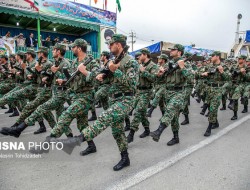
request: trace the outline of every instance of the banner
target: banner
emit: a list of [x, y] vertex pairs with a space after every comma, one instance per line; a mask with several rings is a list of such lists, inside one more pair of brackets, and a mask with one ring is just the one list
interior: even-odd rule
[[5, 6], [10, 8], [14, 8], [24, 10], [33, 11], [37, 11], [37, 9], [34, 5], [34, 1], [32, 0], [0, 0], [0, 6]]
[[48, 14], [58, 15], [67, 17], [96, 23], [108, 26], [115, 27], [116, 25], [116, 13], [100, 9], [86, 5], [81, 4], [64, 0], [59, 0], [61, 1], [55, 0], [35, 0], [36, 4], [39, 8], [39, 12], [43, 13]]
[[15, 39], [13, 38], [9, 38], [4, 37], [0, 38], [0, 49], [2, 54], [3, 52], [7, 54], [7, 55], [14, 54], [15, 52]]
[[185, 50], [183, 51], [188, 52], [194, 54], [195, 54], [196, 52], [197, 56], [202, 56], [207, 57], [215, 51], [213, 50], [205, 49], [201, 48], [197, 48], [190, 46], [185, 46]]
[[246, 30], [246, 35], [245, 40], [246, 42], [250, 42], [250, 30], [248, 30], [247, 32]]

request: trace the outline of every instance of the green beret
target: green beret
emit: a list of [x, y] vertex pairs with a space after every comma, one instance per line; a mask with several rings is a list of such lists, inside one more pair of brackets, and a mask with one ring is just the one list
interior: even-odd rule
[[125, 35], [119, 34], [114, 34], [111, 39], [111, 40], [107, 43], [112, 44], [116, 42], [120, 42], [124, 43], [125, 42], [126, 44], [127, 37]]
[[20, 56], [24, 56], [25, 54], [25, 52], [23, 51], [18, 51], [16, 54]]
[[175, 44], [174, 47], [168, 49], [173, 50], [177, 50], [183, 52], [184, 50], [184, 46], [183, 46], [180, 44]]
[[79, 46], [80, 47], [87, 46], [87, 42], [83, 39], [79, 38], [80, 39], [76, 39], [70, 46], [72, 47]]
[[8, 56], [6, 55], [0, 55], [0, 58], [6, 58], [4, 59], [8, 60]]
[[166, 54], [162, 54], [156, 58], [161, 59], [163, 59], [167, 61], [169, 58]]
[[150, 55], [150, 52], [148, 48], [144, 48], [140, 50], [140, 53], [143, 54]]

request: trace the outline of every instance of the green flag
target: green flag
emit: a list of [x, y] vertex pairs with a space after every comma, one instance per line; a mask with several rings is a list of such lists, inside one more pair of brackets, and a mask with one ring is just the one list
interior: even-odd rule
[[119, 13], [120, 11], [121, 13], [121, 8], [120, 1], [118, 0], [116, 0], [117, 5]]

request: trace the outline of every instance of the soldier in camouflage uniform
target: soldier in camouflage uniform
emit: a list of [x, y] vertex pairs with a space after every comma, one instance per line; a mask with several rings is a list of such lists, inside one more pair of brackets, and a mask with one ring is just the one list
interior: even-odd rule
[[[30, 114], [35, 111], [37, 107], [48, 100], [51, 96], [51, 83], [49, 83], [45, 84], [42, 80], [43, 75], [43, 71], [45, 71], [52, 66], [52, 63], [48, 61], [48, 49], [45, 47], [40, 47], [38, 51], [37, 50], [38, 56], [38, 61], [33, 68], [27, 69], [30, 73], [27, 77], [33, 79], [34, 83], [34, 88], [36, 87], [37, 88], [37, 92], [36, 97], [33, 101], [29, 102], [24, 108], [21, 115], [14, 125], [9, 128], [3, 128], [2, 131], [4, 133], [12, 136], [19, 137], [22, 131], [28, 126], [27, 121], [26, 121], [29, 116], [30, 118]], [[38, 115], [37, 120], [39, 122], [40, 128], [36, 131], [33, 133], [36, 134], [46, 132], [46, 129], [43, 121], [43, 117], [40, 116], [42, 115]], [[42, 116], [49, 122], [49, 124], [52, 128], [56, 125], [53, 114], [50, 112], [48, 112]], [[36, 123], [32, 123], [33, 126]]]
[[236, 120], [238, 117], [237, 113], [238, 109], [238, 99], [243, 95], [246, 84], [247, 78], [247, 73], [246, 58], [248, 58], [244, 55], [240, 55], [238, 58], [238, 64], [230, 69], [230, 71], [232, 79], [232, 100], [229, 105], [228, 104], [229, 109], [233, 110], [234, 114], [231, 120]]
[[[162, 113], [162, 117], [164, 115], [165, 105], [165, 92], [166, 86], [165, 81], [161, 78], [157, 77], [157, 79], [155, 83], [154, 90], [155, 90], [155, 94], [153, 99], [151, 103], [151, 106], [147, 113], [147, 117], [151, 117], [153, 111], [159, 104], [160, 109]], [[158, 56], [158, 66], [161, 67], [165, 67], [165, 64], [167, 64], [169, 58], [168, 57], [166, 54], [160, 54], [162, 55]]]
[[221, 62], [220, 57], [221, 53], [218, 51], [214, 51], [211, 55], [211, 61], [212, 63], [205, 68], [205, 72], [201, 73], [200, 76], [208, 78], [207, 79], [208, 91], [207, 100], [209, 107], [209, 114], [208, 118], [209, 124], [207, 129], [204, 135], [205, 136], [207, 137], [211, 135], [211, 129], [214, 129], [219, 127], [218, 118], [217, 120], [218, 109], [222, 96], [223, 87], [224, 83], [230, 80], [229, 69]]
[[[69, 130], [69, 126], [73, 119], [77, 118], [77, 127], [80, 132], [88, 126], [88, 112], [94, 100], [94, 93], [93, 82], [99, 67], [98, 63], [96, 61], [92, 61], [84, 67], [83, 63], [89, 58], [86, 53], [87, 47], [87, 42], [82, 39], [76, 39], [72, 45], [72, 50], [74, 54], [78, 58], [73, 61], [70, 69], [71, 73], [77, 70], [80, 72], [73, 81], [69, 84], [70, 89], [69, 90], [69, 96], [71, 97], [72, 103], [67, 109], [67, 110], [62, 113], [58, 120], [58, 122], [51, 132], [50, 137], [54, 137], [59, 138], [64, 132]], [[81, 152], [80, 155], [84, 156], [88, 154], [96, 152], [96, 147], [92, 139], [88, 140], [88, 145], [87, 149]], [[63, 84], [63, 81], [58, 80], [59, 84]]]
[[150, 51], [145, 48], [141, 50], [141, 54], [140, 58], [139, 58], [141, 62], [139, 76], [139, 82], [137, 86], [138, 91], [137, 91], [135, 100], [136, 104], [135, 110], [134, 117], [131, 123], [130, 131], [127, 137], [128, 143], [134, 142], [133, 141], [134, 137], [134, 133], [139, 130], [139, 126], [141, 122], [145, 130], [144, 131], [140, 136], [140, 138], [144, 138], [149, 135], [150, 131], [149, 126], [150, 124], [146, 115], [147, 111], [148, 104], [150, 100], [152, 92], [153, 92], [153, 83], [155, 82], [157, 75], [158, 70], [158, 66], [150, 59]]
[[185, 87], [187, 78], [192, 77], [192, 73], [190, 69], [187, 69], [183, 60], [182, 61], [182, 56], [184, 52], [184, 46], [179, 44], [175, 44], [173, 48], [171, 48], [170, 55], [172, 58], [168, 65], [165, 69], [161, 68], [158, 73], [158, 77], [162, 77], [165, 79], [166, 87], [166, 100], [165, 104], [166, 104], [165, 112], [164, 116], [160, 119], [160, 124], [157, 130], [150, 133], [150, 135], [154, 141], [158, 142], [163, 131], [165, 129], [170, 125], [171, 125], [174, 137], [166, 144], [169, 146], [179, 143], [179, 137], [178, 133], [179, 129], [179, 115], [183, 108], [185, 95], [186, 93]]
[[[189, 116], [189, 111], [188, 106], [190, 102], [190, 96], [191, 96], [194, 85], [194, 78], [194, 74], [192, 75], [193, 77], [189, 77], [187, 80], [186, 89], [185, 101], [184, 106], [183, 113], [185, 117], [185, 120], [180, 124], [183, 125], [189, 124], [189, 119], [188, 114]], [[193, 67], [192, 69], [192, 63], [190, 61], [185, 61], [185, 65], [188, 70], [189, 68], [191, 72], [194, 73]], [[184, 58], [187, 60], [187, 59], [191, 59], [192, 54], [187, 52], [184, 54]]]
[[[112, 74], [107, 75], [109, 76], [111, 82], [111, 86], [109, 91], [110, 99], [110, 107], [101, 114], [98, 118], [92, 125], [87, 127], [88, 128], [83, 129], [80, 136], [71, 138], [63, 141], [65, 147], [68, 145], [73, 146], [84, 141], [89, 141], [98, 135], [110, 125], [112, 129], [113, 138], [114, 137], [121, 153], [121, 159], [119, 163], [112, 168], [116, 171], [120, 170], [123, 168], [130, 165], [130, 161], [129, 159], [127, 150], [128, 146], [127, 141], [124, 130], [123, 124], [125, 116], [127, 115], [132, 108], [134, 97], [133, 95], [136, 89], [136, 85], [138, 80], [138, 69], [137, 62], [129, 55], [123, 51], [126, 46], [126, 36], [119, 34], [114, 34], [110, 42], [110, 48], [111, 52], [119, 61], [116, 65], [112, 60], [109, 64], [109, 69]], [[104, 74], [100, 74], [96, 77], [98, 81], [102, 81]], [[119, 59], [119, 55], [123, 55], [121, 60]]]
[[[15, 88], [15, 83], [14, 78], [15, 76], [10, 72], [10, 68], [8, 64], [8, 56], [6, 55], [1, 55], [0, 58], [0, 76], [1, 80], [0, 85], [0, 98], [4, 97], [2, 96], [4, 95], [10, 91]], [[12, 113], [14, 110], [14, 113], [9, 117], [18, 116], [19, 114], [19, 113], [15, 106], [12, 105], [14, 104], [9, 103], [9, 110], [4, 113], [8, 114], [6, 113]]]

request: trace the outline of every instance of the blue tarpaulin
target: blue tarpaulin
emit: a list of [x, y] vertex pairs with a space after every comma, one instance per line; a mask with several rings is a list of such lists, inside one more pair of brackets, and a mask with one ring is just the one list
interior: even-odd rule
[[249, 30], [247, 31], [246, 32], [246, 36], [245, 40], [246, 42], [250, 42], [250, 30]]
[[[161, 51], [161, 42], [157, 42], [159, 43], [156, 43], [146, 47], [144, 48], [148, 48], [151, 53], [156, 53]], [[134, 54], [140, 51], [141, 49], [134, 51], [129, 54], [133, 56], [136, 55]]]

